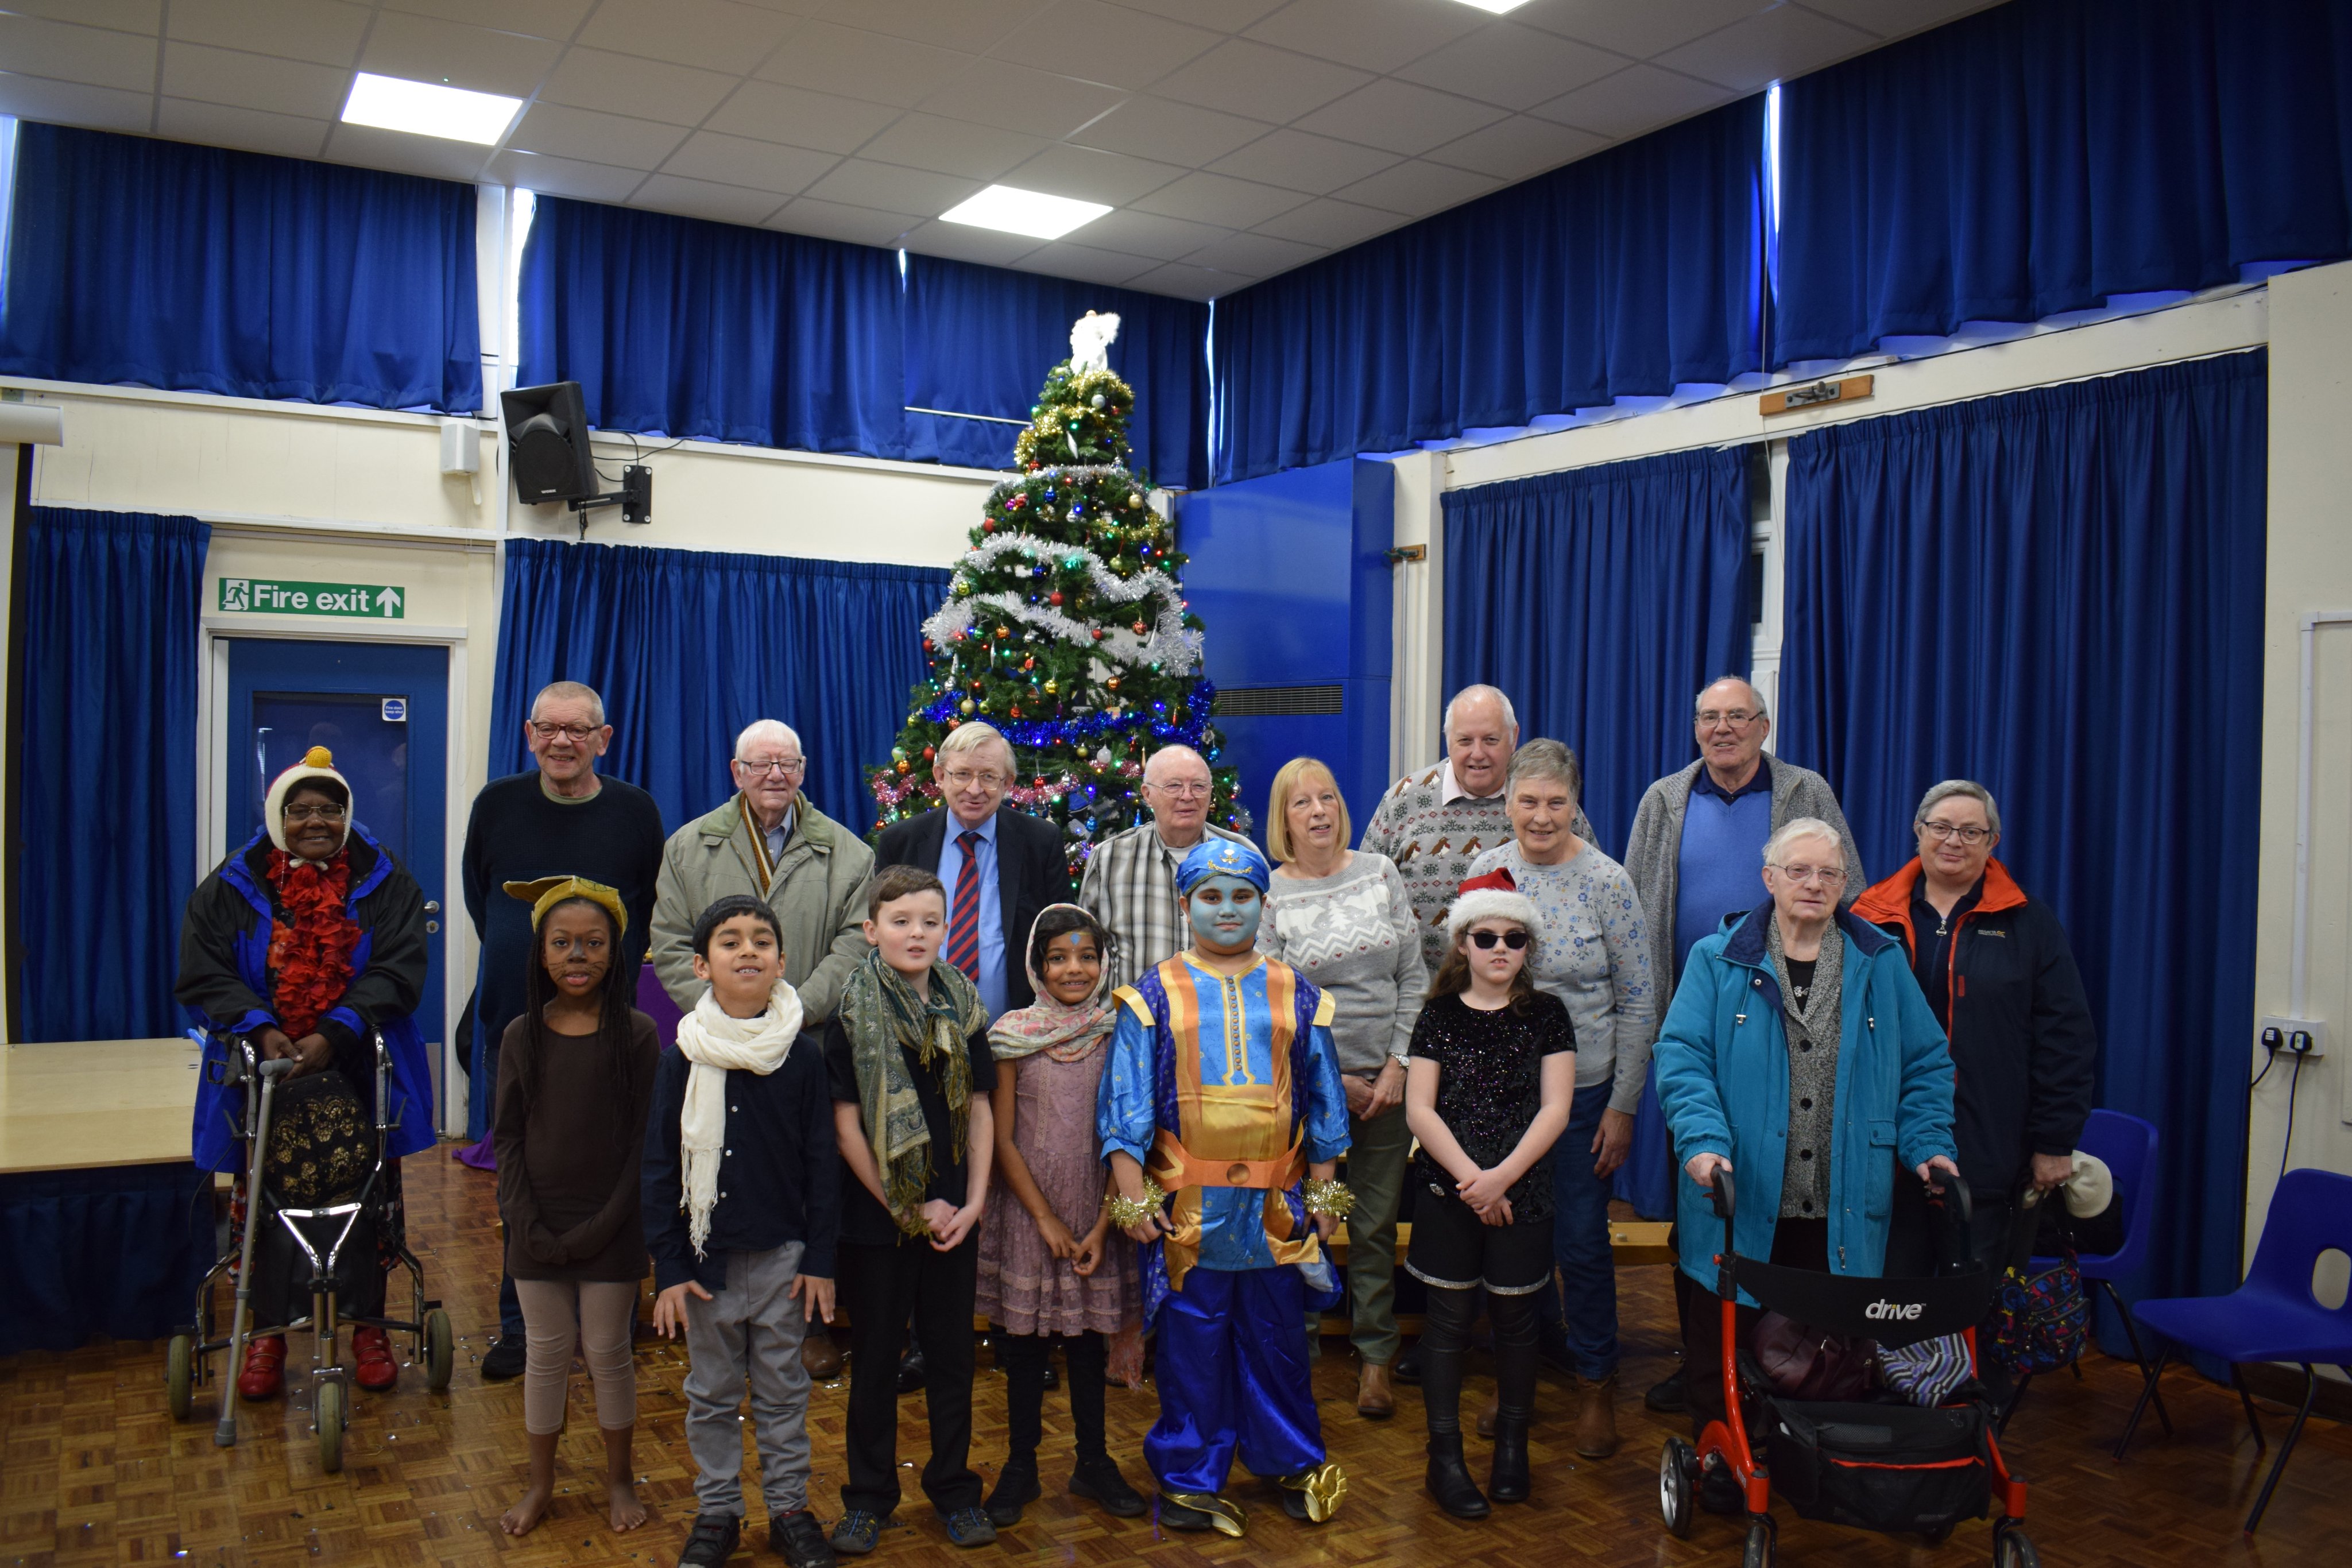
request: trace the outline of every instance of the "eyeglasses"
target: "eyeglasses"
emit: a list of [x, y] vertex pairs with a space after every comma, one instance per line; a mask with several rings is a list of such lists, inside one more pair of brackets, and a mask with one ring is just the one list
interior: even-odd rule
[[1151, 784], [1150, 788], [1166, 796], [1180, 799], [1192, 799], [1204, 797], [1210, 794], [1212, 786], [1207, 782], [1195, 780], [1186, 780], [1178, 782]]
[[770, 776], [790, 779], [803, 776], [805, 770], [805, 759], [796, 758], [761, 762], [738, 758], [733, 759], [735, 765], [756, 776]]
[[1816, 867], [1809, 865], [1787, 865], [1772, 862], [1775, 869], [1790, 881], [1801, 884], [1818, 883], [1830, 887], [1839, 886], [1845, 880], [1846, 873], [1842, 867]]
[[977, 785], [983, 789], [992, 790], [1011, 783], [1010, 776], [991, 770], [975, 772], [971, 770], [959, 768], [950, 770], [942, 775], [942, 781], [951, 789], [962, 789]]
[[1937, 841], [1948, 841], [1956, 838], [1963, 844], [1971, 848], [1982, 842], [1990, 836], [1990, 829], [1975, 825], [1959, 826], [1942, 820], [1932, 820], [1920, 824], [1927, 835]]
[[283, 821], [289, 824], [303, 823], [314, 821], [325, 822], [340, 822], [347, 816], [347, 809], [344, 805], [329, 804], [313, 806], [296, 805], [285, 807], [282, 811]]
[[551, 721], [530, 720], [530, 727], [541, 740], [551, 742], [559, 736], [567, 736], [575, 742], [584, 742], [601, 727], [586, 724], [560, 724]]
[[1743, 727], [1755, 719], [1763, 716], [1760, 711], [1733, 709], [1729, 710], [1700, 710], [1695, 716], [1699, 728], [1712, 728], [1721, 724], [1736, 727]]
[[1474, 946], [1483, 950], [1492, 949], [1498, 940], [1508, 949], [1516, 951], [1525, 948], [1528, 941], [1528, 936], [1523, 929], [1499, 933], [1483, 929], [1471, 931], [1468, 935]]

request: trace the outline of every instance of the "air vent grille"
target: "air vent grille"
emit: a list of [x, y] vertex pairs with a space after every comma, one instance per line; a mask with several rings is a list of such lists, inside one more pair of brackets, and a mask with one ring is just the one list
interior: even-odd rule
[[1213, 715], [1223, 717], [1324, 715], [1339, 715], [1342, 711], [1342, 687], [1339, 684], [1218, 689], [1213, 706]]

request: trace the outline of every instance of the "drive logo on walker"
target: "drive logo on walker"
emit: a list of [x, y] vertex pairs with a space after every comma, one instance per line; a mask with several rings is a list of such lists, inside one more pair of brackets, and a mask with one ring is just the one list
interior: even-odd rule
[[1895, 1303], [1884, 1299], [1870, 1304], [1864, 1311], [1864, 1317], [1875, 1321], [1892, 1320], [1898, 1321], [1915, 1321], [1922, 1315], [1924, 1304], [1916, 1302], [1907, 1303]]
[[275, 614], [294, 614], [375, 619], [404, 619], [405, 589], [396, 586], [223, 577], [219, 581], [218, 609], [223, 612]]

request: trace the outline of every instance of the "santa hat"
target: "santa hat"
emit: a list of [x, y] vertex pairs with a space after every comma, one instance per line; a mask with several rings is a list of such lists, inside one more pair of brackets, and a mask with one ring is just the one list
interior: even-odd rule
[[265, 802], [265, 826], [274, 847], [290, 853], [284, 831], [283, 808], [287, 797], [294, 788], [307, 781], [320, 780], [331, 783], [344, 803], [343, 841], [347, 843], [352, 821], [351, 810], [352, 793], [347, 780], [333, 767], [331, 753], [327, 747], [314, 746], [308, 750], [300, 762], [279, 774], [268, 787]]
[[1540, 935], [1538, 917], [1533, 902], [1517, 890], [1515, 882], [1507, 870], [1500, 870], [1462, 882], [1446, 917], [1447, 946], [1457, 945], [1464, 932], [1481, 920], [1505, 919], [1519, 925], [1533, 938]]

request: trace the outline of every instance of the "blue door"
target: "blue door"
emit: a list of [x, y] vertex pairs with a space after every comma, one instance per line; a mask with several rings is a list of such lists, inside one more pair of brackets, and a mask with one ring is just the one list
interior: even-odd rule
[[230, 750], [224, 802], [226, 841], [233, 852], [260, 828], [268, 782], [315, 746], [325, 745], [352, 789], [355, 819], [419, 882], [425, 901], [430, 968], [415, 1019], [433, 1068], [436, 1126], [446, 1101], [444, 1069], [445, 854], [447, 740], [447, 649], [439, 646], [240, 638], [229, 640], [226, 727]]

